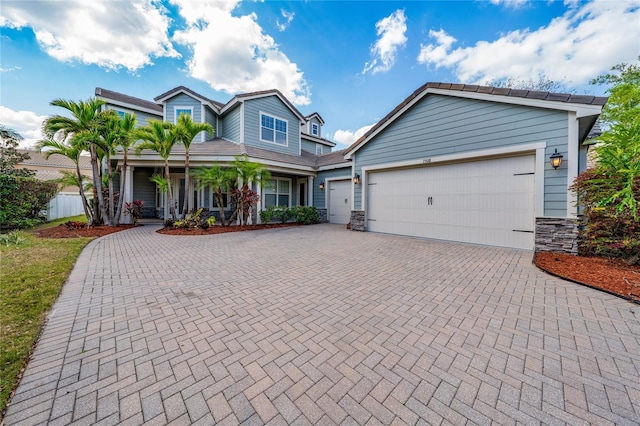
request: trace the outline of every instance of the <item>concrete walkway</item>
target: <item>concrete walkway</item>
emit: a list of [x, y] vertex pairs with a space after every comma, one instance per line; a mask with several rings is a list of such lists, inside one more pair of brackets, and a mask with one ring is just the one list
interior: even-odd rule
[[154, 233], [156, 226], [146, 226], [97, 239], [84, 250], [50, 316], [43, 335], [5, 418], [6, 425], [54, 424], [456, 424], [640, 424], [640, 307], [615, 297], [546, 275], [531, 265], [532, 254], [527, 252], [347, 231], [342, 226], [318, 225], [292, 228], [197, 237], [164, 236]]

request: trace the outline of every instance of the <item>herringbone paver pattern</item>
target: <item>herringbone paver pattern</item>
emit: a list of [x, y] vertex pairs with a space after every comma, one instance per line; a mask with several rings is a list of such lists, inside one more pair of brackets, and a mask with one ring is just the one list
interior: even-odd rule
[[531, 265], [532, 253], [519, 251], [346, 231], [341, 226], [315, 226], [199, 237], [158, 236], [151, 225], [115, 234], [92, 242], [81, 255], [55, 307], [6, 417], [5, 424], [294, 424], [640, 424], [640, 307], [612, 296], [545, 275]]

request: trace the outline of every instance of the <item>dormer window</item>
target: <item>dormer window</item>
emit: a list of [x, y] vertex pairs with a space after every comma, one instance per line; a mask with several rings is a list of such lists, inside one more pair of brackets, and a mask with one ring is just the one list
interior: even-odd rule
[[187, 115], [192, 116], [192, 108], [182, 107], [175, 107], [174, 110], [175, 114], [174, 119], [174, 124], [177, 124], [180, 115]]
[[314, 123], [311, 123], [311, 134], [317, 136], [319, 135], [319, 128], [318, 124]]

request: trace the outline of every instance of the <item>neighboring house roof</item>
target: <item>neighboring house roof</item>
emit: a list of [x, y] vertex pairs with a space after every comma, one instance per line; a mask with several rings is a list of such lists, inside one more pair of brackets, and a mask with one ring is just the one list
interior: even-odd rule
[[345, 154], [348, 158], [381, 131], [398, 118], [407, 110], [428, 94], [435, 94], [458, 97], [494, 101], [572, 111], [576, 111], [578, 117], [598, 115], [609, 98], [585, 95], [578, 95], [538, 91], [525, 90], [474, 85], [428, 82], [416, 90], [397, 106], [388, 114], [348, 148]]
[[336, 146], [336, 143], [324, 138], [322, 138], [308, 134], [304, 133], [301, 133], [301, 138], [306, 139], [310, 141], [323, 144], [332, 147]]
[[181, 93], [185, 93], [192, 96], [196, 98], [202, 102], [207, 103], [218, 113], [224, 104], [206, 97], [184, 86], [178, 86], [154, 98], [154, 99], [158, 104], [162, 104], [165, 101]]
[[[67, 157], [57, 154], [52, 155], [47, 159], [45, 157], [45, 153], [32, 150], [17, 150], [21, 153], [25, 153], [29, 154], [30, 158], [22, 161], [20, 164], [24, 166], [35, 170], [39, 167], [58, 168], [66, 168], [75, 170], [75, 165], [73, 161]], [[91, 170], [91, 161], [89, 156], [81, 156], [79, 163], [81, 170]]]
[[161, 115], [163, 111], [163, 107], [155, 103], [113, 91], [98, 87], [95, 90], [95, 95], [100, 98], [104, 98], [114, 104], [126, 107], [130, 105], [148, 110], [153, 113]]
[[315, 112], [311, 114], [310, 114], [305, 117], [305, 120], [308, 121], [315, 116], [320, 122], [320, 123], [324, 125], [325, 123], [323, 119], [320, 115], [319, 113]]
[[298, 117], [300, 121], [305, 121], [305, 118], [293, 105], [279, 90], [275, 89], [270, 89], [272, 90], [259, 91], [235, 95], [220, 111], [221, 114], [233, 108], [237, 104], [242, 102], [246, 100], [259, 98], [271, 96], [276, 96]]

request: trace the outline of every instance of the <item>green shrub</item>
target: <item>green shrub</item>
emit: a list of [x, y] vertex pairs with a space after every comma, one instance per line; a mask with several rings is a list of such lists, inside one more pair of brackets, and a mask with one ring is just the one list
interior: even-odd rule
[[26, 177], [9, 174], [0, 174], [0, 230], [4, 231], [14, 229], [24, 228], [34, 226], [42, 221], [41, 211], [46, 209], [48, 202], [55, 196], [57, 189], [57, 184], [50, 182], [44, 182], [32, 177]]
[[[586, 224], [581, 229], [578, 244], [579, 254], [585, 256], [600, 256], [630, 259], [640, 253], [640, 220], [634, 217], [632, 210], [628, 206], [621, 209], [618, 203], [607, 204], [603, 206], [599, 201], [608, 197], [620, 190], [623, 184], [620, 180], [601, 172], [591, 169], [579, 175], [571, 189], [578, 194]], [[636, 178], [632, 190], [636, 199], [640, 201], [640, 178]]]
[[312, 206], [300, 206], [296, 208], [294, 218], [297, 223], [305, 224], [306, 225], [320, 222], [320, 215], [316, 207]]

